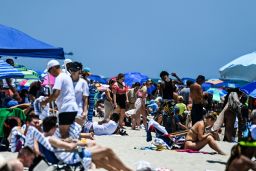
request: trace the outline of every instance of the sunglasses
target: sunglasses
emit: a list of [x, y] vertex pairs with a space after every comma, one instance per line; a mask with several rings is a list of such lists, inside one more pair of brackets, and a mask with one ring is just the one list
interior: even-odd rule
[[76, 68], [70, 68], [69, 71], [74, 72], [80, 71], [82, 69]]

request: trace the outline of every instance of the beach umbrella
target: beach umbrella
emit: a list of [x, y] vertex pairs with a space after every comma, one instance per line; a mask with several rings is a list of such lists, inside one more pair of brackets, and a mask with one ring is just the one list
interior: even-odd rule
[[221, 101], [221, 97], [225, 96], [227, 93], [225, 90], [216, 88], [209, 88], [206, 92], [213, 95], [213, 100], [219, 102]]
[[34, 82], [39, 80], [27, 80], [25, 79], [23, 80], [20, 82], [19, 81], [19, 86], [28, 87]]
[[208, 83], [206, 82], [201, 85], [201, 86], [203, 90], [204, 91], [205, 91], [213, 87], [213, 84], [212, 83]]
[[30, 80], [22, 79], [18, 79], [16, 80], [17, 86], [17, 90], [19, 90], [19, 91], [23, 89], [29, 89], [30, 85], [34, 82], [39, 81], [37, 80]]
[[256, 52], [254, 52], [242, 56], [230, 62], [219, 69], [220, 75], [222, 79], [239, 80], [247, 81], [249, 82], [256, 81], [256, 73], [255, 75], [256, 69]]
[[136, 82], [138, 82], [142, 84], [142, 83], [146, 82], [149, 78], [149, 77], [141, 73], [137, 72], [127, 72], [129, 73], [125, 73], [124, 75], [125, 81], [124, 79], [125, 84], [129, 86], [130, 87]]
[[209, 83], [213, 85], [219, 84], [224, 82], [223, 81], [218, 79], [210, 79], [205, 82], [207, 83]]
[[39, 80], [39, 75], [36, 71], [30, 70], [26, 70], [28, 71], [21, 71], [24, 75], [24, 79], [35, 79]]
[[256, 82], [251, 82], [253, 83], [250, 83], [240, 88], [240, 92], [241, 91], [246, 94], [254, 98], [256, 98]]
[[15, 68], [4, 61], [2, 60], [0, 60], [0, 79], [11, 78], [23, 78], [24, 76], [24, 74], [20, 71]]
[[185, 77], [181, 79], [184, 85], [186, 85], [187, 81], [190, 81], [194, 83], [196, 80], [192, 78]]
[[28, 70], [27, 67], [23, 66], [25, 65], [18, 64], [14, 64], [14, 68], [18, 69], [20, 71], [27, 71]]
[[92, 75], [94, 74], [91, 75], [87, 77], [89, 80], [94, 80], [92, 81], [96, 82], [104, 84], [107, 84], [108, 83], [107, 79], [103, 78], [104, 77], [97, 75]]
[[240, 84], [229, 82], [225, 81], [221, 83], [215, 85], [214, 87], [218, 88], [222, 88], [220, 87], [225, 88], [237, 88], [241, 87]]

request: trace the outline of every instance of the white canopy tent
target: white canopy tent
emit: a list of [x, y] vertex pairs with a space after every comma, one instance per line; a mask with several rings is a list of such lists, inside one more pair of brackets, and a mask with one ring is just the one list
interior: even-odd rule
[[252, 52], [252, 53], [247, 54], [240, 57], [230, 62], [219, 69], [220, 75], [222, 80], [223, 79], [238, 80], [247, 81], [249, 82], [256, 81], [256, 52]]

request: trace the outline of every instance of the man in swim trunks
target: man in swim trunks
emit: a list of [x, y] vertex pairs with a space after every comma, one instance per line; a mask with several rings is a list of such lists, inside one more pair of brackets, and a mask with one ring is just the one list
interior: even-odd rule
[[205, 81], [205, 77], [203, 75], [199, 75], [197, 78], [195, 83], [190, 86], [190, 96], [192, 100], [192, 109], [191, 113], [192, 125], [193, 125], [198, 121], [202, 120], [203, 118], [204, 113], [203, 110], [203, 91], [201, 86]]

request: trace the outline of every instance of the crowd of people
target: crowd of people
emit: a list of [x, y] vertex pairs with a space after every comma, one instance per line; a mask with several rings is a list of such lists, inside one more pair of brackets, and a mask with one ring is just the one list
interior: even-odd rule
[[[125, 76], [122, 72], [108, 81], [108, 85], [99, 90], [100, 85], [87, 77], [91, 74], [89, 68], [84, 68], [80, 62], [73, 61], [66, 59], [63, 66], [56, 60], [50, 60], [45, 70], [55, 78], [54, 87], [44, 87], [39, 81], [31, 84], [28, 90], [22, 90], [18, 92], [10, 79], [1, 80], [1, 107], [22, 109], [26, 115], [26, 120], [23, 124], [19, 117], [10, 117], [6, 119], [4, 127], [5, 131], [5, 136], [9, 142], [11, 152], [19, 152], [18, 159], [5, 164], [7, 168], [18, 168], [29, 167], [31, 171], [43, 156], [48, 161], [50, 151], [57, 161], [61, 161], [67, 165], [80, 165], [85, 170], [95, 167], [110, 170], [131, 170], [117, 156], [111, 149], [98, 145], [94, 139], [94, 135], [110, 135], [114, 134], [127, 135], [125, 129], [130, 126], [133, 131], [145, 129], [148, 141], [152, 141], [151, 132], [155, 132], [157, 137], [172, 148], [176, 138], [183, 136], [184, 140], [180, 148], [195, 150], [200, 150], [207, 144], [219, 154], [226, 155], [217, 143], [223, 126], [225, 126], [224, 141], [233, 142], [237, 141], [240, 143], [231, 150], [236, 154], [232, 153], [227, 166], [227, 170], [255, 168], [255, 163], [250, 160], [255, 155], [254, 148], [248, 156], [244, 149], [248, 143], [252, 145], [256, 137], [254, 137], [256, 112], [253, 107], [247, 105], [251, 99], [237, 89], [230, 89], [222, 104], [223, 108], [219, 114], [214, 101], [212, 95], [203, 91], [202, 86], [206, 79], [202, 74], [197, 77], [195, 83], [189, 80], [184, 84], [176, 73], [171, 73], [172, 79], [167, 71], [160, 72], [160, 79], [156, 84], [150, 78], [144, 82], [136, 82], [129, 88], [125, 83]], [[94, 122], [92, 117], [99, 113], [102, 119], [98, 122]], [[249, 163], [248, 168], [238, 167], [242, 163]], [[14, 61], [8, 58], [7, 63], [14, 65]], [[24, 152], [32, 157], [24, 159]]]

